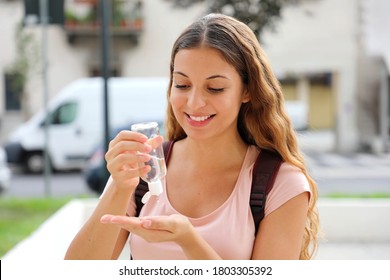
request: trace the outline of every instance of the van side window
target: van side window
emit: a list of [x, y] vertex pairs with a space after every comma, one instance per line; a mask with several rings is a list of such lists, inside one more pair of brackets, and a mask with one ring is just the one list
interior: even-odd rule
[[66, 124], [70, 123], [74, 121], [76, 117], [78, 106], [79, 105], [75, 102], [71, 102], [73, 103], [68, 103], [64, 104], [59, 107], [51, 114], [50, 119], [50, 123], [53, 124]]

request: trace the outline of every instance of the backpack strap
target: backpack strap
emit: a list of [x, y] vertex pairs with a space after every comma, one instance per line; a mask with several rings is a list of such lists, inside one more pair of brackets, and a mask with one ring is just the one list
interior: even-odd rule
[[[147, 191], [148, 193], [148, 186], [147, 182], [146, 182], [140, 178], [140, 181], [138, 186], [136, 187], [135, 192], [136, 212], [136, 217], [138, 217], [143, 206], [142, 199], [142, 198]], [[168, 163], [170, 156], [172, 148], [174, 142], [172, 141], [167, 141], [163, 143], [163, 146], [164, 156], [166, 163]]]
[[264, 218], [264, 214], [266, 198], [268, 194], [272, 188], [278, 171], [283, 161], [281, 156], [277, 153], [272, 151], [263, 149], [260, 153], [255, 163], [253, 168], [252, 183], [250, 199], [250, 205], [255, 225], [255, 234], [257, 234], [260, 222]]

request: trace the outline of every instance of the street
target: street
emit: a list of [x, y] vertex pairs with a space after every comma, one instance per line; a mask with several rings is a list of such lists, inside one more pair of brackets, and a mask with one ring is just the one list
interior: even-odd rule
[[67, 173], [57, 173], [50, 176], [49, 184], [46, 185], [43, 175], [38, 175], [15, 173], [12, 176], [10, 189], [1, 196], [5, 197], [17, 197], [21, 198], [34, 197], [43, 197], [47, 196], [58, 197], [76, 197], [88, 195], [89, 196], [97, 196], [89, 190], [81, 172], [71, 172]]
[[[310, 173], [317, 183], [320, 197], [335, 193], [350, 194], [386, 193], [390, 195], [390, 155], [380, 156], [369, 154], [356, 154], [353, 156], [340, 155], [327, 152], [308, 152], [306, 156], [307, 165]], [[57, 173], [51, 175], [49, 182], [49, 188], [46, 187], [43, 175], [33, 175], [14, 172], [12, 177], [10, 190], [2, 195], [4, 197], [43, 197], [49, 194], [54, 197], [75, 196], [96, 196], [96, 194], [89, 190], [81, 172]]]
[[322, 152], [306, 153], [306, 158], [308, 169], [311, 175], [317, 183], [320, 196], [326, 196], [330, 194], [338, 193], [354, 195], [359, 194], [376, 194], [380, 193], [390, 195], [390, 154], [381, 155], [367, 154], [361, 153], [350, 155], [342, 155], [329, 152], [321, 153]]

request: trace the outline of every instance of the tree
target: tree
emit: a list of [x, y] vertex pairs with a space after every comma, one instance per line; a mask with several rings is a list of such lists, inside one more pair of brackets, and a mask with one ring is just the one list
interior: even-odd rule
[[189, 7], [194, 4], [205, 2], [207, 5], [207, 13], [220, 13], [232, 16], [247, 24], [255, 33], [259, 37], [266, 28], [273, 30], [275, 29], [276, 23], [281, 17], [281, 11], [283, 7], [290, 5], [295, 5], [305, 1], [314, 1], [312, 0], [165, 0], [173, 3], [174, 7], [183, 8]]

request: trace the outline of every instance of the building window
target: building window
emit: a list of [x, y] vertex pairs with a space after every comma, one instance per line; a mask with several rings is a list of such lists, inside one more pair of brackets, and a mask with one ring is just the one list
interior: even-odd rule
[[5, 83], [5, 107], [6, 111], [21, 110], [21, 101], [22, 91], [20, 88], [18, 80], [18, 75], [15, 74], [5, 73], [4, 77]]

